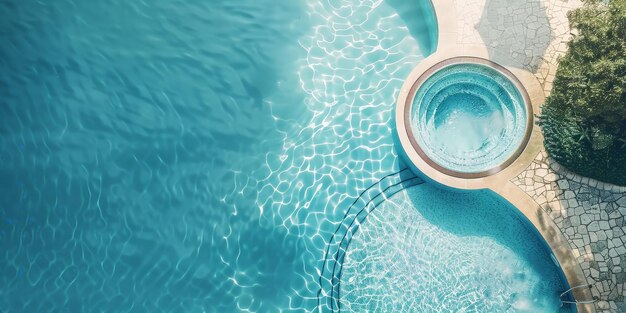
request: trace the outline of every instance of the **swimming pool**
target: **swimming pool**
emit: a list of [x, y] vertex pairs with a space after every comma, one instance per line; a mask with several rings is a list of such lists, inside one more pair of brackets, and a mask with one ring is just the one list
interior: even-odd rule
[[371, 213], [353, 238], [343, 264], [340, 286], [341, 312], [364, 312], [374, 310], [380, 312], [571, 312], [569, 307], [562, 307], [558, 295], [564, 279], [560, 273], [560, 268], [552, 259], [551, 253], [535, 229], [509, 204], [490, 191], [477, 191], [461, 193], [439, 189], [430, 184], [421, 184], [396, 193]]
[[312, 311], [318, 307], [319, 275], [328, 241], [358, 194], [385, 176], [403, 169], [392, 139], [392, 113], [396, 95], [409, 71], [436, 47], [434, 17], [428, 2], [372, 1], [280, 1], [260, 0], [193, 2], [66, 1], [26, 1], [0, 3], [3, 44], [0, 48], [0, 91], [3, 103], [0, 107], [0, 245], [4, 248], [0, 268], [0, 309], [12, 312], [241, 312]]
[[562, 305], [558, 295], [569, 287], [555, 257], [537, 230], [515, 207], [490, 190], [464, 191], [440, 188], [436, 185], [427, 183], [407, 167], [395, 173], [389, 174], [367, 189], [352, 203], [331, 237], [325, 252], [324, 263], [320, 271], [320, 290], [318, 297], [320, 312], [457, 312], [461, 311], [484, 312], [576, 312], [576, 308], [570, 305]]

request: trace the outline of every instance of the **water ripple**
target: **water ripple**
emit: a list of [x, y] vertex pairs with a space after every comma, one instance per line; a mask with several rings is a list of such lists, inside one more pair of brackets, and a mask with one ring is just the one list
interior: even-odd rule
[[395, 96], [405, 76], [423, 56], [398, 14], [383, 1], [213, 1], [204, 3], [103, 1], [93, 2], [24, 0], [0, 2], [0, 119], [0, 245], [5, 248], [0, 256], [0, 310], [11, 312], [236, 312], [313, 311], [319, 286], [317, 270], [326, 242], [348, 205], [360, 190], [399, 167], [392, 140], [391, 119]]

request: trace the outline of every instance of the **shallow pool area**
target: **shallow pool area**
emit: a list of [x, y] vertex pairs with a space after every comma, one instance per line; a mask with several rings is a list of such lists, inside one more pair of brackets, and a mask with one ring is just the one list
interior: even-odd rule
[[343, 262], [340, 284], [339, 312], [575, 312], [571, 305], [561, 306], [558, 294], [569, 287], [549, 248], [534, 228], [516, 209], [494, 193], [487, 191], [458, 192], [442, 190], [429, 184], [422, 184], [401, 190], [372, 211], [352, 239]]
[[453, 175], [488, 173], [499, 167], [506, 167], [520, 153], [527, 141], [532, 111], [528, 105], [528, 98], [522, 86], [508, 70], [484, 59], [463, 57], [444, 61], [427, 70], [415, 84], [416, 91], [407, 116], [416, 147], [434, 165]]

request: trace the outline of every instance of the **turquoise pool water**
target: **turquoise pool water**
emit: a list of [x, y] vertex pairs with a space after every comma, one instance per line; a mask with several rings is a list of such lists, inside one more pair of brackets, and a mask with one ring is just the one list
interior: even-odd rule
[[0, 247], [0, 312], [309, 312], [316, 309], [319, 271], [327, 243], [348, 208], [361, 191], [401, 167], [392, 138], [392, 111], [398, 91], [412, 68], [436, 47], [433, 13], [428, 2], [374, 1], [281, 1], [259, 0], [192, 2], [169, 1], [139, 2], [113, 0], [94, 2], [61, 0], [52, 2], [27, 0], [0, 2], [0, 95]]
[[535, 229], [510, 205], [491, 192], [485, 191], [462, 193], [441, 190], [429, 184], [422, 184], [404, 190], [392, 196], [371, 213], [353, 238], [344, 261], [341, 279], [341, 312], [367, 312], [374, 308], [380, 312], [571, 312], [569, 307], [561, 307], [557, 291], [564, 285], [559, 266], [551, 260], [552, 256]]
[[447, 66], [438, 70], [426, 79], [419, 88], [413, 100], [411, 116], [411, 130], [418, 144], [430, 159], [444, 168], [463, 173], [474, 173], [487, 171], [502, 164], [510, 158], [522, 143], [525, 133], [528, 114], [524, 100], [518, 89], [505, 75], [490, 67], [474, 63], [460, 63]]

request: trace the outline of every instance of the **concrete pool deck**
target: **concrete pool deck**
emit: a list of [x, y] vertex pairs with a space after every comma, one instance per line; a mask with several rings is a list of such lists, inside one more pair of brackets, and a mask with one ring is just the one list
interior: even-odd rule
[[[521, 155], [512, 165], [492, 176], [483, 178], [460, 181], [427, 168], [424, 173], [434, 180], [449, 186], [472, 189], [489, 188], [497, 192], [517, 207], [532, 222], [549, 244], [562, 267], [570, 286], [591, 285], [591, 289], [579, 289], [575, 294], [578, 300], [589, 300], [594, 296], [599, 299], [595, 304], [577, 305], [578, 312], [626, 312], [626, 234], [626, 188], [603, 183], [571, 173], [547, 157], [540, 128], [534, 124], [531, 138]], [[551, 89], [558, 64], [558, 58], [566, 52], [568, 41], [571, 37], [566, 13], [582, 4], [577, 0], [508, 1], [504, 0], [432, 0], [439, 29], [438, 50], [418, 65], [402, 88], [398, 104], [407, 97], [410, 86], [420, 71], [444, 59], [461, 56], [484, 57], [505, 67], [515, 74], [528, 91], [535, 115], [540, 114], [540, 108]], [[399, 139], [403, 147], [411, 146], [401, 135], [407, 129], [398, 122]], [[413, 163], [419, 163], [419, 157], [404, 149]], [[396, 110], [396, 122], [403, 115]]]

